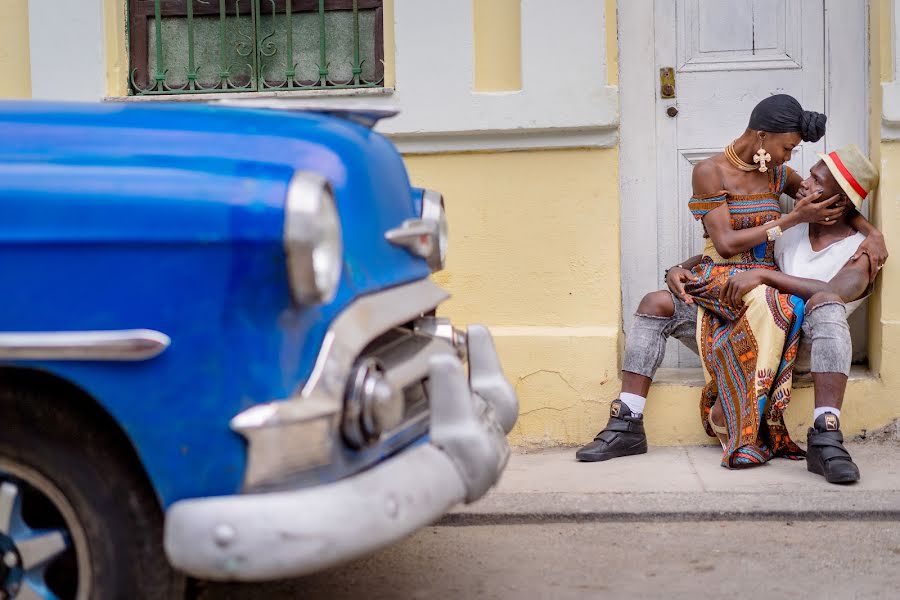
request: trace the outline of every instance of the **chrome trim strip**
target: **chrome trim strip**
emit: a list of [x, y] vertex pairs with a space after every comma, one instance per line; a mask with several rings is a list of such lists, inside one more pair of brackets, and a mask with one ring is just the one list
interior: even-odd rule
[[306, 399], [319, 398], [333, 402], [336, 411], [340, 411], [347, 381], [355, 360], [366, 346], [374, 339], [390, 329], [414, 320], [424, 313], [433, 309], [449, 297], [447, 293], [427, 278], [364, 297], [355, 302], [337, 317], [326, 334], [312, 374], [298, 396], [284, 404], [293, 404], [299, 409]]
[[0, 360], [64, 360], [141, 361], [150, 359], [162, 353], [171, 343], [169, 336], [158, 331], [146, 329], [127, 330], [46, 332], [0, 332]]
[[337, 316], [326, 333], [313, 370], [308, 381], [299, 392], [284, 400], [276, 401], [248, 409], [247, 413], [252, 413], [252, 419], [242, 413], [232, 419], [231, 427], [244, 435], [250, 430], [319, 418], [328, 414], [337, 415], [342, 411], [345, 388], [355, 360], [370, 342], [390, 329], [412, 321], [436, 307], [450, 295], [427, 278], [362, 297], [353, 303]]

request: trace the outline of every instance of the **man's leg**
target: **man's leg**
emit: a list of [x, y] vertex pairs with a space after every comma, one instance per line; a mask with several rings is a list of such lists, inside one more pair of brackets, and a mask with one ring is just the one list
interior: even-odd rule
[[643, 410], [652, 379], [664, 357], [666, 341], [669, 336], [684, 332], [692, 341], [696, 327], [696, 308], [674, 299], [669, 291], [658, 291], [646, 295], [639, 306], [630, 332], [626, 339], [622, 375], [622, 385], [620, 397], [612, 403], [607, 427], [597, 435], [594, 440], [576, 452], [576, 459], [591, 462], [647, 452], [647, 444], [643, 426]]
[[811, 365], [815, 394], [815, 405], [813, 424], [808, 433], [807, 467], [809, 471], [823, 475], [829, 483], [850, 483], [860, 480], [859, 470], [844, 447], [839, 418], [849, 373], [852, 355], [852, 343], [846, 317], [846, 309], [840, 297], [829, 293], [818, 293], [808, 300], [802, 335], [808, 336], [811, 344]]

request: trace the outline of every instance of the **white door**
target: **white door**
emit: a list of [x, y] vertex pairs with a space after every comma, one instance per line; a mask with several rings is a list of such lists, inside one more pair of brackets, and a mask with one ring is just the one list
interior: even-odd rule
[[[643, 105], [655, 113], [644, 117], [644, 130], [652, 128], [652, 139], [648, 138], [655, 163], [655, 185], [644, 187], [656, 200], [636, 205], [623, 196], [623, 265], [630, 265], [629, 252], [646, 252], [647, 246], [628, 248], [628, 224], [653, 218], [656, 232], [656, 278], [631, 277], [623, 267], [624, 300], [628, 303], [661, 286], [661, 273], [677, 261], [703, 252], [702, 228], [688, 212], [693, 164], [721, 150], [744, 131], [755, 103], [770, 95], [784, 92], [796, 97], [805, 109], [827, 113], [826, 30], [826, 0], [657, 0], [652, 3], [652, 49], [642, 51], [653, 60], [654, 102]], [[816, 153], [833, 146], [829, 131], [824, 139], [816, 143], [803, 143], [797, 150], [790, 165], [803, 174], [818, 160]], [[663, 367], [699, 366], [699, 358], [671, 339]], [[625, 120], [642, 118], [633, 107], [625, 107], [628, 96], [623, 88], [623, 147], [636, 128]], [[663, 68], [674, 69], [674, 98], [664, 98], [660, 73]], [[625, 47], [634, 32], [619, 31], [623, 58], [623, 87], [628, 84], [625, 74], [630, 59]], [[859, 139], [845, 140], [864, 144], [866, 112], [859, 110]], [[627, 325], [636, 304], [624, 306]], [[623, 179], [629, 175], [623, 159]], [[865, 2], [850, 1], [862, 7], [864, 16]]]

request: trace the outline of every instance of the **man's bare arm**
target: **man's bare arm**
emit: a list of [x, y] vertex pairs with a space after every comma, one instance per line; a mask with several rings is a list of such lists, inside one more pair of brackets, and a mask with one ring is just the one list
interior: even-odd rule
[[807, 300], [819, 292], [829, 292], [838, 295], [845, 303], [857, 300], [864, 295], [869, 286], [869, 257], [864, 255], [860, 260], [848, 262], [828, 283], [817, 280], [795, 277], [776, 271], [767, 271], [764, 276], [764, 282], [780, 291], [792, 294]]
[[744, 295], [760, 285], [768, 285], [782, 292], [792, 294], [807, 300], [817, 293], [824, 292], [836, 294], [846, 303], [854, 301], [865, 295], [869, 287], [869, 256], [854, 261], [848, 261], [838, 274], [828, 282], [791, 276], [778, 271], [763, 269], [752, 269], [738, 273], [731, 277], [721, 290], [720, 301], [735, 308], [741, 306]]
[[862, 243], [857, 251], [851, 259], [851, 261], [856, 261], [862, 256], [866, 255], [870, 258], [869, 263], [870, 282], [873, 282], [879, 270], [887, 260], [889, 256], [883, 235], [868, 220], [854, 208], [850, 208], [852, 212], [849, 216], [849, 222], [853, 228], [866, 236], [866, 238]]
[[687, 304], [692, 304], [693, 300], [691, 296], [687, 294], [684, 288], [685, 284], [694, 280], [695, 278], [691, 272], [692, 269], [700, 263], [702, 259], [702, 255], [696, 255], [668, 269], [666, 275], [666, 284], [670, 291]]
[[670, 270], [679, 267], [689, 270], [691, 270], [700, 263], [702, 259], [702, 255], [697, 255], [685, 260], [667, 270]]
[[870, 259], [869, 255], [863, 255], [860, 259], [848, 262], [828, 283], [830, 290], [840, 296], [845, 303], [858, 300], [866, 295], [870, 290], [872, 283], [870, 276]]

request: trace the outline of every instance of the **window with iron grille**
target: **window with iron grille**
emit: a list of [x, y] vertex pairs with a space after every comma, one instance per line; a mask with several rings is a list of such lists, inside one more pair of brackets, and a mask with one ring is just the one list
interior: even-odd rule
[[184, 94], [382, 87], [384, 81], [382, 0], [129, 0], [130, 92], [136, 95]]

